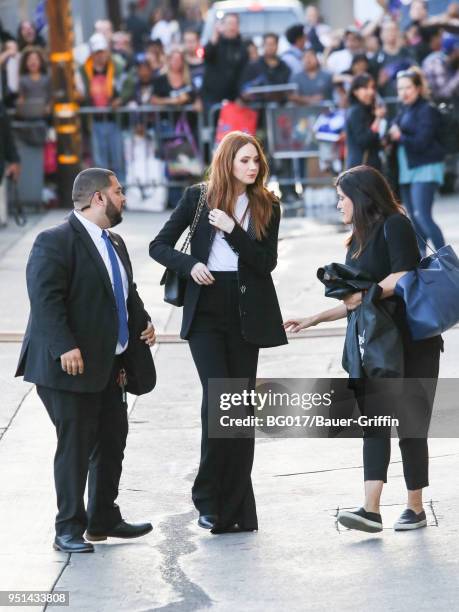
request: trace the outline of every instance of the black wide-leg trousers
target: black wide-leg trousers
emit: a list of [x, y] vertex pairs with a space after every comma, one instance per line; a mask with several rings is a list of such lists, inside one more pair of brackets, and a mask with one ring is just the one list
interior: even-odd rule
[[[37, 386], [37, 391], [56, 429], [57, 445], [54, 461], [54, 474], [58, 511], [55, 522], [57, 535], [70, 534], [74, 536], [81, 536], [87, 528], [90, 533], [103, 533], [113, 527], [121, 521], [121, 514], [116, 502], [128, 429], [127, 409], [122, 400], [121, 390], [116, 380], [122, 363], [118, 356], [115, 360], [109, 382], [103, 391], [96, 393], [75, 393]], [[86, 512], [84, 502], [84, 495], [88, 479], [88, 504]]]
[[192, 500], [200, 514], [218, 515], [218, 520], [214, 531], [224, 530], [237, 523], [241, 529], [254, 530], [258, 528], [255, 500], [251, 480], [251, 473], [254, 455], [254, 438], [209, 438], [208, 432], [209, 412], [219, 410], [217, 405], [209, 405], [208, 390], [208, 380], [214, 378], [226, 379], [231, 378], [248, 379], [247, 391], [255, 387], [259, 348], [245, 341], [241, 333], [241, 321], [239, 309], [237, 273], [227, 272], [211, 272], [216, 279], [212, 286], [202, 286], [196, 312], [188, 339], [191, 352], [201, 381], [203, 393], [201, 408], [202, 438], [199, 469], [192, 490]]

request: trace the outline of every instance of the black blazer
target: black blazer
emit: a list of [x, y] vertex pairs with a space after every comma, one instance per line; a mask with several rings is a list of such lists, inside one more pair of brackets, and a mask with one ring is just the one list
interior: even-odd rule
[[[111, 283], [106, 267], [97, 249], [85, 228], [73, 212], [66, 222], [42, 232], [36, 239], [29, 257], [26, 274], [31, 310], [17, 370], [16, 376], [24, 375], [26, 381], [55, 389], [77, 392], [98, 392], [106, 387], [112, 370], [118, 334], [117, 308]], [[110, 232], [110, 239], [125, 268], [129, 280], [128, 309], [129, 343], [123, 357], [128, 377], [127, 391], [139, 395], [150, 391], [155, 387], [156, 375], [150, 348], [138, 338], [150, 319], [138, 294], [133, 278], [131, 262], [124, 242], [119, 235]], [[85, 366], [83, 375], [71, 376], [61, 370], [60, 355], [74, 348], [80, 348]]]
[[[277, 254], [278, 232], [280, 220], [280, 206], [273, 203], [273, 214], [265, 237], [259, 241], [255, 239], [254, 228], [250, 222], [247, 233], [237, 224], [231, 233], [226, 235], [227, 240], [239, 255], [238, 264], [239, 298], [242, 334], [245, 340], [260, 347], [269, 347], [287, 344], [287, 338], [282, 323], [282, 318], [271, 274], [277, 263]], [[195, 185], [186, 189], [180, 201], [170, 218], [150, 245], [149, 251], [152, 258], [167, 267], [178, 272], [187, 278], [181, 332], [183, 340], [188, 337], [199, 297], [201, 287], [190, 276], [191, 269], [198, 262], [207, 263], [215, 231], [208, 221], [209, 209], [205, 206], [191, 241], [190, 254], [179, 253], [174, 247], [183, 232], [192, 223], [200, 195], [200, 185]]]

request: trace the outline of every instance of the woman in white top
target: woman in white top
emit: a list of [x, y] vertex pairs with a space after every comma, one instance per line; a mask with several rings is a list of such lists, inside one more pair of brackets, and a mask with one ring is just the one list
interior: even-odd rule
[[[215, 430], [215, 422], [222, 416], [235, 416], [233, 408], [222, 410], [218, 400], [221, 391], [243, 393], [255, 386], [259, 348], [280, 345], [287, 342], [271, 274], [277, 263], [277, 244], [280, 215], [279, 202], [265, 187], [269, 167], [257, 139], [241, 132], [232, 132], [223, 139], [214, 155], [207, 187], [207, 205], [202, 212], [191, 242], [191, 255], [173, 249], [181, 234], [193, 221], [201, 189], [199, 185], [189, 188], [166, 224], [150, 246], [150, 254], [155, 260], [187, 277], [181, 337], [187, 339], [204, 389], [201, 409], [202, 433], [200, 466], [192, 490], [193, 501], [200, 514], [198, 524], [214, 533], [257, 530], [258, 525], [251, 475], [254, 452], [253, 427], [244, 431], [247, 437], [235, 437], [241, 430], [228, 427], [223, 438], [221, 429]], [[217, 387], [218, 396], [213, 395], [209, 379], [224, 379], [226, 386], [231, 379], [231, 388]], [[251, 415], [252, 405], [239, 407], [238, 415]]]

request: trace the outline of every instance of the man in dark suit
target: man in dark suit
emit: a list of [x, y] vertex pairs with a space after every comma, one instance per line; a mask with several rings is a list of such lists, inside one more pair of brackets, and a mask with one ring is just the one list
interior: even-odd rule
[[[66, 552], [93, 552], [93, 545], [82, 538], [86, 528], [86, 540], [99, 541], [110, 537], [131, 538], [141, 536], [153, 530], [150, 523], [134, 525], [125, 522], [116, 503], [128, 428], [126, 391], [139, 395], [150, 391], [155, 387], [156, 375], [150, 348], [155, 343], [155, 330], [137, 292], [127, 249], [121, 237], [107, 230], [121, 222], [125, 199], [121, 186], [113, 172], [98, 168], [89, 168], [75, 178], [72, 197], [75, 209], [66, 222], [41, 233], [36, 239], [29, 257], [26, 276], [31, 311], [16, 374], [37, 385], [37, 391], [56, 429], [57, 441], [54, 470], [58, 509], [54, 549]], [[88, 477], [88, 507], [84, 507], [84, 494]]]

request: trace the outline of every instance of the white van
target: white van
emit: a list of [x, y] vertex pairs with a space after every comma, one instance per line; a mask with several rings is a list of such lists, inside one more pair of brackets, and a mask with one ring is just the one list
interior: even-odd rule
[[262, 36], [271, 31], [279, 36], [279, 55], [289, 46], [284, 35], [286, 30], [291, 26], [300, 23], [304, 23], [304, 8], [300, 0], [225, 0], [216, 2], [209, 8], [201, 39], [203, 47], [210, 40], [216, 23], [228, 13], [235, 13], [239, 15], [241, 35], [243, 39], [252, 39], [258, 48], [262, 48]]

